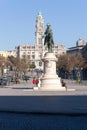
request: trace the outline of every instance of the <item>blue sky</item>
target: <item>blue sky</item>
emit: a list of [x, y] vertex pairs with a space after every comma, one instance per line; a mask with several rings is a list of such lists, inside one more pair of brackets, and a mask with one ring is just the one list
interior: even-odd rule
[[35, 23], [38, 12], [42, 12], [45, 24], [45, 29], [48, 22], [49, 24], [50, 22], [53, 33], [54, 41], [56, 43], [60, 43], [64, 45], [68, 48], [76, 45], [76, 41], [80, 38], [85, 39], [83, 40], [87, 41], [87, 0], [0, 0], [0, 50], [14, 50], [15, 46], [22, 44], [35, 43]]

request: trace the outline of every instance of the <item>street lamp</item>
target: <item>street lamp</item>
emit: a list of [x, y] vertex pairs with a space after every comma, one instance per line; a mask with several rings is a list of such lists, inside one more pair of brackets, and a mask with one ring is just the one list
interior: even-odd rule
[[83, 77], [82, 70], [84, 69], [81, 67], [82, 68], [76, 67], [76, 73], [77, 81], [81, 80], [80, 81], [80, 83]]
[[7, 69], [7, 74], [9, 75], [10, 70], [10, 66], [8, 66]]
[[75, 68], [76, 72], [76, 79], [78, 82], [78, 79], [80, 76], [79, 68], [77, 67]]
[[41, 71], [38, 67], [36, 70], [35, 68], [36, 74], [37, 72], [37, 76], [39, 79], [39, 75]]
[[4, 74], [4, 61], [2, 64], [2, 77]]
[[81, 66], [81, 80], [83, 80], [83, 68]]

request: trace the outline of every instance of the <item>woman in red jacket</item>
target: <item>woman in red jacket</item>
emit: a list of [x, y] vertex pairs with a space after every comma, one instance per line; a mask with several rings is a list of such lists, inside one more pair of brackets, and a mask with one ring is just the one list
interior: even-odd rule
[[37, 79], [33, 78], [33, 82], [34, 88], [36, 85], [36, 80]]

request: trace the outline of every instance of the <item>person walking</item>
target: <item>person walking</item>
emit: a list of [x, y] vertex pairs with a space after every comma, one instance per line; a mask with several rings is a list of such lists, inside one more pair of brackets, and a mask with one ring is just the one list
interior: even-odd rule
[[36, 81], [36, 87], [38, 87], [39, 80], [37, 78]]
[[16, 84], [19, 83], [19, 78], [17, 76], [15, 80]]
[[36, 85], [36, 80], [34, 76], [33, 81], [33, 87], [37, 86]]
[[77, 81], [80, 85], [81, 81], [80, 77], [78, 77]]
[[63, 87], [65, 87], [66, 88], [66, 92], [67, 91], [66, 81], [65, 83], [63, 79], [61, 79], [62, 88]]

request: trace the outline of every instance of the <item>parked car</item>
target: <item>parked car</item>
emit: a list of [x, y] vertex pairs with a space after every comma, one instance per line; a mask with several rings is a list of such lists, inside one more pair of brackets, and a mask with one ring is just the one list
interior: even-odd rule
[[28, 81], [30, 77], [25, 75], [23, 76], [23, 80], [27, 81], [27, 79]]
[[7, 85], [8, 84], [8, 80], [5, 78], [0, 78], [0, 85]]
[[8, 76], [6, 77], [9, 82], [15, 82], [15, 77], [11, 76]]

